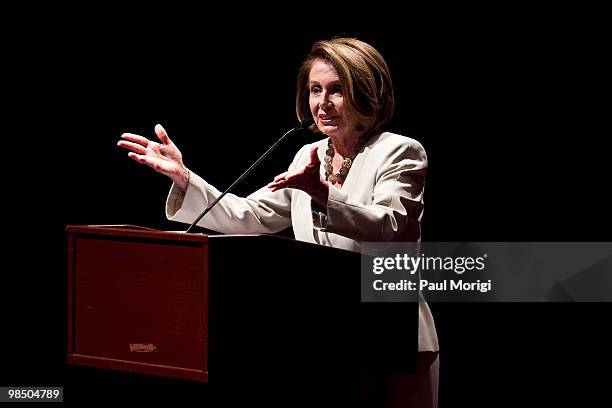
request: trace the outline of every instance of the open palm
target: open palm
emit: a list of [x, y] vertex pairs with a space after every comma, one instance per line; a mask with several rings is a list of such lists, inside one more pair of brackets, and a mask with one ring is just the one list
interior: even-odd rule
[[150, 140], [143, 136], [130, 133], [125, 133], [121, 135], [122, 139], [116, 144], [128, 150], [130, 150], [127, 156], [140, 163], [144, 164], [152, 168], [156, 171], [169, 177], [183, 190], [186, 188], [186, 173], [188, 178], [188, 171], [184, 165], [181, 152], [169, 138], [164, 128], [159, 124], [155, 126], [155, 133], [161, 143]]
[[318, 157], [317, 150], [317, 145], [312, 145], [310, 152], [310, 159], [308, 163], [290, 172], [281, 173], [273, 179], [275, 180], [267, 185], [273, 191], [285, 188], [294, 188], [299, 189], [307, 193], [318, 203], [323, 206], [326, 205], [328, 193], [328, 183], [320, 176], [320, 167], [321, 163]]

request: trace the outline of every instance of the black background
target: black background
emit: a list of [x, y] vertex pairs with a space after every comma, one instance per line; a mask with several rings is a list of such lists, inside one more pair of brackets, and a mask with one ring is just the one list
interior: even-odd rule
[[[5, 243], [3, 276], [2, 385], [64, 385], [66, 401], [86, 401], [99, 392], [111, 400], [125, 394], [133, 400], [168, 397], [208, 400], [206, 386], [65, 366], [66, 296], [65, 225], [129, 223], [170, 230], [181, 226], [164, 220], [163, 209], [169, 181], [132, 161], [115, 145], [122, 131], [153, 137], [153, 125], [161, 122], [183, 153], [187, 166], [219, 188], [225, 187], [296, 122], [294, 110], [295, 75], [313, 41], [342, 35], [355, 36], [376, 46], [388, 61], [396, 88], [397, 110], [389, 129], [421, 141], [429, 157], [423, 232], [424, 241], [610, 241], [606, 110], [609, 105], [604, 62], [605, 28], [601, 10], [589, 6], [456, 4], [434, 1], [392, 5], [385, 2], [291, 6], [251, 6], [235, 3], [205, 8], [101, 5], [81, 8], [57, 6], [8, 12], [11, 25], [3, 28], [7, 68], [3, 127]], [[611, 312], [610, 304], [466, 304], [432, 303], [441, 346], [440, 406], [497, 406], [500, 401], [560, 403], [570, 398], [595, 400], [604, 394], [597, 370], [610, 364], [612, 337], [605, 329]], [[315, 139], [303, 134], [287, 142], [236, 191], [246, 195], [286, 168], [299, 146]]]

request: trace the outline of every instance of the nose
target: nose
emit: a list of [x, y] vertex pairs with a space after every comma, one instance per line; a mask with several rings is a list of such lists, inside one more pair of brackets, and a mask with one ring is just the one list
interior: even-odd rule
[[329, 94], [326, 92], [322, 92], [319, 101], [319, 105], [321, 109], [328, 109], [332, 107], [333, 105], [329, 98]]

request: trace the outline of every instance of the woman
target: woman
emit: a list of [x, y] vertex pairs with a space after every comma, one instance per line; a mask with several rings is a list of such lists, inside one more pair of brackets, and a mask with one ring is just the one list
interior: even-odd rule
[[[338, 38], [315, 43], [298, 74], [296, 104], [297, 115], [300, 121], [310, 116], [315, 120], [310, 130], [322, 133], [327, 138], [302, 148], [296, 155], [287, 172], [278, 175], [271, 183], [245, 198], [227, 194], [200, 223], [203, 227], [225, 233], [275, 233], [292, 225], [296, 239], [354, 251], [360, 251], [361, 242], [398, 241], [420, 241], [420, 222], [423, 210], [423, 192], [427, 159], [423, 147], [413, 139], [383, 131], [394, 111], [394, 98], [391, 77], [386, 63], [380, 53], [367, 43], [352, 38]], [[218, 190], [187, 169], [183, 162], [181, 153], [161, 126], [157, 124], [155, 132], [161, 143], [133, 134], [124, 134], [118, 145], [129, 150], [129, 157], [171, 178], [173, 184], [166, 204], [166, 214], [170, 220], [191, 223], [207, 205], [221, 194]], [[418, 368], [416, 374], [395, 374], [382, 377], [373, 375], [364, 379], [364, 398], [377, 406], [414, 406], [433, 407], [437, 406], [438, 346], [434, 323], [427, 304], [421, 301], [419, 321], [419, 351]], [[374, 401], [381, 394], [386, 401]]]

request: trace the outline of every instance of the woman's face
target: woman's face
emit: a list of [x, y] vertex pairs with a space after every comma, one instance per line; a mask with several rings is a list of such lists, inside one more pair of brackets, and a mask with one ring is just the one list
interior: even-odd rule
[[355, 136], [356, 132], [356, 121], [353, 119], [344, 102], [344, 90], [338, 74], [330, 64], [323, 60], [318, 59], [314, 61], [309, 74], [309, 106], [316, 125], [323, 134], [339, 138], [345, 138]]

